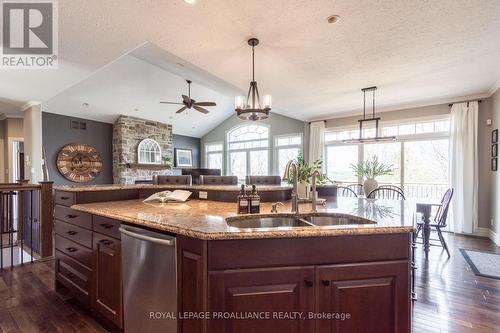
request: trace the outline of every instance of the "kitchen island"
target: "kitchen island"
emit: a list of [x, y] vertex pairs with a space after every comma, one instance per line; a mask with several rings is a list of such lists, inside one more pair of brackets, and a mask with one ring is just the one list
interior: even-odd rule
[[[96, 315], [120, 328], [123, 327], [120, 226], [137, 226], [176, 236], [178, 332], [410, 332], [410, 245], [413, 228], [413, 205], [407, 202], [328, 197], [325, 205], [312, 214], [310, 204], [300, 204], [300, 215], [290, 214], [290, 202], [279, 208], [280, 213], [270, 213], [272, 204], [263, 202], [260, 215], [236, 216], [236, 203], [193, 199], [184, 203], [146, 204], [139, 199], [86, 203], [72, 202], [70, 206], [55, 205], [56, 231], [56, 277], [58, 290], [66, 289], [94, 310]], [[248, 228], [248, 222], [266, 219], [286, 221], [299, 219], [303, 222], [299, 226], [289, 225]], [[154, 313], [161, 313], [163, 309], [150, 309], [144, 307], [144, 317]], [[323, 224], [324, 216], [332, 218], [329, 225]], [[65, 194], [72, 192], [64, 188]]]

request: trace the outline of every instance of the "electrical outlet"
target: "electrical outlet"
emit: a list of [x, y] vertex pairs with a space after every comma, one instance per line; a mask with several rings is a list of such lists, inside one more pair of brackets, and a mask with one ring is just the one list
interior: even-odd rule
[[490, 220], [490, 226], [494, 226], [494, 220], [492, 217]]
[[199, 194], [199, 199], [207, 199], [208, 197], [208, 193], [205, 191], [200, 191]]

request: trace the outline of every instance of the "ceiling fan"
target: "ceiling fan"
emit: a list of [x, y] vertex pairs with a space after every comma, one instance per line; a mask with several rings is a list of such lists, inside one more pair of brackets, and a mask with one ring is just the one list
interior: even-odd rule
[[216, 102], [197, 102], [193, 99], [191, 98], [190, 93], [190, 88], [192, 81], [190, 80], [185, 80], [188, 84], [188, 96], [184, 95], [182, 95], [182, 103], [176, 102], [161, 102], [159, 103], [166, 104], [173, 104], [184, 105], [183, 107], [179, 109], [176, 113], [180, 113], [186, 110], [186, 109], [190, 109], [193, 108], [198, 111], [205, 114], [209, 113], [210, 112], [206, 109], [202, 107], [205, 106], [216, 106]]

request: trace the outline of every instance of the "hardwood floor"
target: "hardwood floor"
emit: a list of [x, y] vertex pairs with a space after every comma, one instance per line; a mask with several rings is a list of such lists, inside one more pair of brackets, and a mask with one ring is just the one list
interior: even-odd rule
[[418, 297], [418, 301], [414, 303], [413, 312], [413, 333], [451, 332], [455, 333], [466, 332], [500, 332], [500, 280], [491, 279], [477, 276], [473, 273], [460, 252], [459, 248], [486, 250], [500, 252], [500, 248], [487, 239], [444, 234], [450, 250], [451, 258], [448, 259], [446, 252], [439, 247], [431, 247], [428, 262], [424, 258], [421, 244], [417, 249], [417, 260], [418, 268], [417, 272], [416, 289]]
[[[413, 333], [451, 332], [455, 333], [466, 332], [499, 332], [500, 322], [500, 280], [496, 280], [475, 276], [462, 256], [458, 249], [463, 248], [479, 249], [500, 252], [500, 248], [487, 239], [446, 235], [452, 256], [449, 260], [441, 248], [432, 247], [428, 262], [424, 260], [421, 246], [417, 250], [417, 260], [419, 268], [417, 272], [417, 287], [418, 299], [413, 308]], [[53, 290], [53, 261], [29, 264], [0, 272], [0, 332], [59, 332], [63, 333], [78, 332], [107, 332], [74, 302], [62, 300]]]

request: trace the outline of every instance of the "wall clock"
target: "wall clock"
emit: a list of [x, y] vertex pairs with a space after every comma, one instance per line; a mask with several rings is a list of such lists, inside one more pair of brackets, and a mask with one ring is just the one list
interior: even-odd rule
[[59, 151], [56, 162], [57, 163], [57, 167], [61, 174], [67, 179], [74, 182], [87, 182], [96, 178], [100, 173], [102, 169], [102, 160], [100, 155], [94, 147], [86, 144], [68, 144]]

